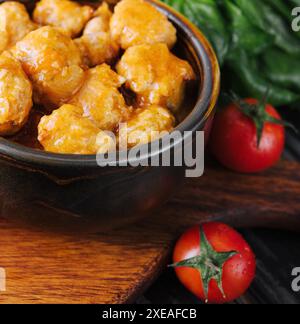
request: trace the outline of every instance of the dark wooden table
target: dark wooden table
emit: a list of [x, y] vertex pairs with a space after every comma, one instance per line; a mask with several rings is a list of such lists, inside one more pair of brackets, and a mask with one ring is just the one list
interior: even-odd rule
[[[20, 226], [11, 221], [11, 214], [8, 209], [2, 209], [2, 218], [0, 218], [0, 265], [7, 272], [7, 290], [0, 293], [0, 303], [127, 303], [136, 301], [167, 267], [176, 238], [187, 228], [198, 223], [210, 221], [221, 221], [237, 227], [261, 226], [300, 231], [300, 164], [293, 162], [281, 162], [275, 167], [262, 174], [249, 176], [231, 172], [212, 162], [207, 164], [205, 175], [197, 179], [187, 179], [176, 195], [158, 211], [137, 223], [104, 233], [96, 233], [80, 237], [76, 235], [55, 235], [50, 232], [36, 228]], [[266, 248], [260, 259], [264, 262], [270, 254]], [[169, 280], [162, 280], [162, 284], [168, 284]], [[3, 206], [9, 202], [2, 199]], [[273, 272], [277, 275], [278, 265]]]
[[[291, 285], [292, 278], [291, 274], [293, 267], [300, 267], [300, 234], [288, 231], [257, 229], [248, 229], [246, 230], [241, 230], [241, 232], [252, 247], [256, 254], [258, 263], [257, 270], [257, 275], [253, 284], [245, 296], [237, 301], [238, 304], [300, 304], [300, 293], [292, 292]], [[177, 280], [171, 269], [163, 274], [155, 284], [147, 291], [145, 295], [138, 299], [138, 303], [168, 304], [185, 303], [200, 303], [197, 299], [185, 290]], [[291, 161], [300, 161], [300, 137], [296, 134], [288, 130], [287, 133], [287, 143], [284, 155], [284, 159]], [[282, 111], [282, 115], [287, 119], [294, 123], [300, 131], [300, 114], [298, 111], [288, 112]]]

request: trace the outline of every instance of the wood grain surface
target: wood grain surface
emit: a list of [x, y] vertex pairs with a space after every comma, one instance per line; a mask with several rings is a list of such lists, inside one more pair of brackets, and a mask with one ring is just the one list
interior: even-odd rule
[[186, 227], [209, 220], [219, 220], [238, 227], [259, 226], [300, 230], [300, 164], [283, 162], [266, 173], [249, 176], [236, 174], [214, 165], [208, 167], [204, 176], [198, 179], [187, 179], [185, 185], [178, 189], [178, 194], [159, 211], [139, 223], [112, 232], [92, 235], [88, 237], [60, 236], [39, 231], [20, 228], [1, 218], [0, 222], [0, 267], [5, 268], [7, 277], [7, 292], [0, 292], [0, 303], [126, 303], [133, 302], [157, 277], [167, 264], [174, 241]]

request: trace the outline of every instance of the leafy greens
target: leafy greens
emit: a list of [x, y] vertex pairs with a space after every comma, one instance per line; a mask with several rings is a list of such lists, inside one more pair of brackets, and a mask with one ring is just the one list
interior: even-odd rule
[[233, 89], [241, 95], [261, 98], [269, 89], [269, 101], [276, 106], [289, 105], [300, 101], [300, 32], [292, 31], [292, 9], [296, 6], [300, 6], [300, 0], [162, 0], [182, 13], [194, 23], [209, 39], [217, 54], [220, 64], [223, 69], [224, 80], [223, 84], [225, 89]]

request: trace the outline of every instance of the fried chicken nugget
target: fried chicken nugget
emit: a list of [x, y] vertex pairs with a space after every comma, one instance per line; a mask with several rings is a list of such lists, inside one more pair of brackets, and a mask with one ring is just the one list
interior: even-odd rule
[[32, 86], [23, 70], [21, 65], [9, 52], [5, 51], [0, 56], [0, 135], [3, 136], [11, 135], [20, 130], [27, 120], [32, 106]]
[[162, 132], [170, 132], [173, 128], [175, 124], [175, 119], [171, 112], [163, 107], [155, 106], [152, 106], [144, 108], [140, 108], [135, 111], [127, 122], [123, 124], [118, 133], [119, 137], [119, 141], [121, 148], [127, 143], [127, 147], [130, 148], [153, 141], [159, 138]]
[[77, 106], [82, 107], [84, 116], [92, 120], [96, 126], [103, 130], [107, 130], [111, 131], [117, 128], [119, 123], [128, 119], [131, 109], [126, 104], [122, 95], [117, 89], [123, 84], [124, 80], [107, 65], [103, 64], [92, 69], [86, 72], [86, 79], [84, 84], [78, 93], [71, 99], [70, 103]]
[[110, 21], [113, 14], [109, 8], [108, 4], [105, 2], [103, 2], [94, 13], [94, 17], [98, 17], [101, 19], [101, 23], [98, 28], [102, 30], [104, 32], [109, 32], [110, 30]]
[[126, 49], [132, 46], [145, 44], [164, 43], [171, 49], [176, 42], [176, 30], [175, 28], [165, 15], [164, 15], [151, 5], [143, 0], [123, 0], [117, 4], [112, 18], [110, 24], [111, 33], [114, 40], [119, 43], [122, 48]]
[[165, 44], [156, 44], [152, 45], [142, 45], [129, 48], [123, 56], [117, 66], [117, 72], [126, 79], [126, 86], [137, 94], [140, 105], [159, 105], [168, 108], [174, 112], [178, 109], [184, 97], [185, 85], [186, 81], [194, 79], [195, 75], [192, 68], [188, 62], [180, 59], [171, 53]]
[[72, 38], [77, 36], [83, 29], [86, 23], [90, 20], [93, 15], [93, 9], [89, 6], [82, 6], [74, 1], [64, 0], [41, 0], [37, 4], [33, 14], [33, 18], [35, 22], [43, 26], [48, 25], [53, 26], [59, 28]]
[[32, 22], [28, 14], [24, 5], [20, 3], [12, 1], [8, 1], [0, 4], [0, 53], [3, 51], [8, 49], [14, 45], [29, 33], [37, 28], [37, 25]]
[[82, 59], [78, 48], [70, 38], [60, 32], [55, 28], [47, 26], [39, 29], [28, 34], [24, 39], [17, 43], [15, 47], [12, 51], [14, 55], [22, 64], [23, 68], [33, 83], [34, 89], [34, 101], [39, 104], [43, 104], [46, 108], [50, 109], [57, 108], [70, 99], [81, 86], [84, 80], [84, 71], [82, 67]]
[[84, 29], [82, 37], [75, 40], [76, 44], [78, 45], [82, 55], [85, 64], [91, 67], [105, 63], [112, 63], [117, 56], [119, 52], [120, 47], [111, 37], [109, 30], [109, 22], [112, 14], [108, 7], [107, 3], [103, 3], [98, 9], [95, 13], [95, 18], [89, 21]]
[[82, 116], [82, 108], [67, 104], [54, 111], [53, 111], [51, 115], [42, 117], [42, 118], [38, 126], [38, 139], [39, 141], [46, 151], [64, 154], [88, 154], [105, 153], [115, 147], [113, 138], [101, 130], [90, 120]]

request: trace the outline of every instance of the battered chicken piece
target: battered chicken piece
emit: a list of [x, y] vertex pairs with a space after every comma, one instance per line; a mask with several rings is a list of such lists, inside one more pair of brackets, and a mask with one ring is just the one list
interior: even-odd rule
[[167, 17], [160, 12], [150, 4], [142, 0], [122, 0], [115, 8], [114, 14], [110, 22], [111, 33], [114, 40], [118, 42], [123, 49], [126, 49], [132, 46], [146, 44], [163, 43], [167, 44], [169, 48], [172, 48], [176, 41], [176, 30], [172, 23], [168, 21]]
[[149, 106], [151, 107], [137, 109], [133, 114], [131, 118], [127, 123], [123, 124], [119, 131], [119, 138], [120, 148], [127, 144], [128, 149], [138, 145], [147, 143], [155, 140], [162, 136], [160, 133], [165, 132], [170, 132], [173, 128], [175, 124], [175, 119], [171, 112], [164, 108], [157, 106]]
[[174, 56], [165, 44], [156, 44], [152, 45], [144, 45], [132, 47], [127, 50], [121, 59], [117, 66], [117, 72], [126, 79], [126, 86], [136, 93], [140, 105], [159, 105], [168, 108], [174, 112], [178, 109], [184, 97], [184, 93], [186, 81], [194, 79], [195, 75], [192, 68], [189, 63]]
[[112, 14], [108, 7], [107, 3], [103, 3], [97, 10], [95, 13], [95, 18], [94, 18], [88, 22], [84, 30], [83, 35], [81, 38], [75, 40], [76, 44], [78, 45], [82, 55], [85, 64], [91, 67], [105, 63], [110, 63], [117, 57], [119, 50], [119, 46], [116, 42], [112, 40], [109, 29], [109, 22]]
[[60, 32], [55, 28], [48, 26], [39, 29], [28, 34], [24, 39], [17, 43], [12, 52], [17, 59], [22, 63], [23, 68], [33, 83], [34, 89], [34, 102], [42, 104], [49, 109], [57, 108], [70, 99], [81, 86], [84, 80], [84, 71], [82, 68], [82, 62], [79, 49], [70, 38]]
[[[9, 41], [8, 40], [9, 38], [6, 26], [6, 20], [2, 14], [0, 17], [0, 53], [2, 53], [8, 46]], [[1, 5], [0, 7], [1, 9]]]
[[103, 64], [92, 69], [86, 72], [86, 81], [80, 90], [70, 102], [72, 104], [83, 108], [83, 115], [93, 121], [97, 127], [103, 130], [113, 130], [117, 127], [119, 123], [128, 119], [132, 109], [128, 108], [122, 95], [118, 90], [124, 81], [125, 80], [116, 73], [107, 65]]
[[110, 136], [96, 127], [94, 123], [81, 115], [82, 109], [72, 105], [67, 104], [52, 112], [51, 116], [44, 116], [41, 120], [38, 127], [38, 139], [39, 141], [46, 151], [57, 153], [72, 154], [86, 154], [107, 153], [113, 146], [114, 142]]
[[27, 120], [32, 106], [32, 88], [31, 84], [23, 70], [20, 63], [8, 52], [6, 51], [0, 55], [0, 135], [3, 136], [11, 135], [20, 130]]
[[110, 30], [110, 21], [113, 14], [109, 8], [108, 4], [105, 2], [103, 2], [94, 13], [94, 17], [98, 17], [101, 18], [101, 26], [97, 27], [102, 31], [105, 32], [109, 32]]
[[74, 1], [64, 0], [41, 0], [37, 4], [33, 14], [33, 18], [35, 22], [43, 26], [48, 25], [53, 26], [59, 28], [65, 32], [69, 36], [73, 38], [77, 36], [83, 29], [86, 23], [90, 20], [93, 15], [93, 9], [89, 6], [82, 6]]
[[0, 7], [0, 53], [5, 50], [10, 48], [30, 32], [37, 28], [37, 25], [32, 22], [28, 14], [24, 5], [17, 2], [9, 1], [1, 4]]

